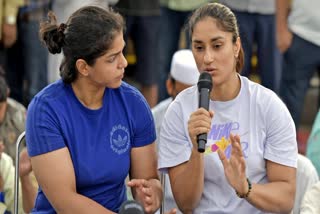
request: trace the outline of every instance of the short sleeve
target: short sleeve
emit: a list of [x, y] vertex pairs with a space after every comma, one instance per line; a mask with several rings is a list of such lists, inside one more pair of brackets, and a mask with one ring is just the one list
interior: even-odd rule
[[295, 125], [292, 118], [288, 110], [282, 101], [274, 94], [272, 94], [271, 98], [266, 106], [266, 113], [264, 118], [266, 122], [266, 136], [264, 158], [279, 164], [297, 168], [297, 160], [298, 156]]
[[147, 145], [153, 143], [156, 139], [156, 135], [155, 126], [152, 114], [150, 108], [148, 104], [142, 95], [138, 92], [137, 92], [133, 95], [135, 96], [133, 101], [134, 103], [131, 107], [132, 111], [134, 127], [133, 138], [132, 147], [139, 147]]
[[29, 156], [34, 156], [50, 152], [62, 148], [66, 146], [63, 137], [60, 126], [58, 121], [58, 115], [46, 100], [42, 97], [35, 97], [28, 107], [26, 126], [26, 142]]
[[159, 151], [158, 168], [163, 171], [166, 171], [166, 168], [175, 166], [185, 162], [189, 160], [191, 154], [192, 148], [192, 144], [188, 135], [187, 134], [186, 127], [187, 121], [184, 120], [183, 112], [181, 107], [181, 103], [178, 101], [174, 101], [169, 107], [165, 115], [162, 125], [160, 135], [159, 147]]

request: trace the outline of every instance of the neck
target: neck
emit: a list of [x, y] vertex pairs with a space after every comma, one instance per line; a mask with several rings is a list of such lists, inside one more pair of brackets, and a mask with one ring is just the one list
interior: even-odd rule
[[72, 83], [71, 84], [73, 90], [78, 100], [86, 107], [93, 110], [101, 108], [103, 103], [103, 97], [105, 89], [104, 87], [98, 87], [89, 83], [85, 80], [85, 79], [79, 78], [77, 80]]
[[241, 82], [238, 73], [235, 73], [228, 81], [220, 85], [218, 85], [214, 86], [211, 92], [210, 98], [213, 100], [218, 101], [228, 101], [233, 99], [239, 94], [241, 86]]

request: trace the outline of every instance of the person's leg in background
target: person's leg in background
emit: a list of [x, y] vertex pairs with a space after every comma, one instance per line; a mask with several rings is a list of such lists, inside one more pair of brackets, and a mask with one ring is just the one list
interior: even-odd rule
[[22, 48], [23, 57], [25, 69], [25, 77], [27, 85], [26, 92], [25, 100], [26, 106], [30, 102], [34, 95], [47, 85], [47, 74], [48, 52], [46, 48], [42, 45], [39, 39], [38, 33], [39, 25], [39, 20], [27, 20], [29, 21], [22, 22], [19, 28], [21, 34]]
[[245, 61], [244, 66], [241, 72], [241, 75], [248, 77], [251, 72], [252, 68], [251, 63], [252, 54], [253, 50], [253, 46], [254, 36], [256, 28], [256, 23], [254, 15], [250, 14], [246, 12], [242, 12], [234, 11], [235, 14], [237, 18], [239, 25], [240, 36], [243, 49], [244, 49]]
[[161, 7], [160, 25], [159, 23], [160, 28], [159, 33], [160, 37], [159, 38], [159, 59], [158, 63], [159, 73], [158, 83], [159, 91], [159, 96], [158, 101], [164, 100], [165, 98], [169, 97], [166, 90], [166, 85], [165, 83], [167, 78], [170, 71], [171, 61], [172, 57], [176, 50], [178, 50], [179, 46], [180, 33], [183, 28], [186, 21], [190, 13], [191, 12], [184, 12], [171, 10], [166, 7]]
[[[19, 38], [18, 39], [14, 45], [6, 50], [7, 57], [6, 64], [6, 72], [7, 82], [10, 88], [10, 97], [21, 103], [23, 103], [23, 86], [24, 80], [23, 82], [25, 72], [23, 60], [20, 59], [24, 59], [23, 58], [21, 50], [21, 42]], [[20, 24], [18, 20], [18, 29]], [[18, 35], [19, 37], [19, 32]]]
[[134, 32], [132, 30], [131, 34], [135, 45], [135, 51], [137, 59], [135, 75], [136, 80], [141, 84], [141, 92], [144, 96], [151, 107], [155, 106], [158, 101], [158, 87], [157, 82], [159, 74], [159, 69], [157, 65], [158, 53], [159, 27], [159, 16], [140, 16], [136, 18], [136, 22], [137, 21]]
[[255, 15], [257, 22], [257, 36], [256, 38], [258, 50], [257, 49], [258, 63], [258, 68], [261, 79], [261, 84], [266, 87], [272, 90], [278, 94], [279, 93], [281, 74], [282, 70], [281, 66], [282, 62], [282, 56], [276, 45], [276, 36], [275, 15], [262, 15], [258, 14]]
[[309, 87], [310, 80], [315, 72], [317, 68], [320, 64], [320, 47], [313, 44], [301, 38], [294, 34], [293, 37], [292, 43], [288, 50], [284, 53], [283, 58], [283, 66], [282, 77], [280, 87], [280, 96], [286, 105], [289, 110], [294, 121], [296, 126], [296, 131], [299, 128], [301, 115], [304, 103], [305, 96], [307, 91]]

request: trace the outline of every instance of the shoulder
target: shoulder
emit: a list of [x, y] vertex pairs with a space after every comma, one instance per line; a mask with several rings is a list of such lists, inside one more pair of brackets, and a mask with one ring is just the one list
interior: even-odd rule
[[126, 102], [130, 105], [140, 105], [149, 106], [146, 100], [139, 90], [136, 88], [123, 81], [120, 87], [117, 89], [115, 90], [118, 90], [125, 101]]
[[241, 81], [243, 85], [245, 95], [249, 97], [250, 99], [255, 101], [255, 103], [262, 107], [265, 111], [266, 107], [276, 106], [281, 107], [285, 107], [284, 103], [283, 102], [276, 93], [269, 89], [263, 86], [262, 85], [252, 81], [245, 77], [241, 77]]
[[179, 93], [174, 101], [176, 103], [182, 105], [194, 103], [198, 101], [198, 89], [196, 85], [195, 85], [186, 89]]
[[172, 101], [172, 98], [170, 97], [166, 99], [157, 104], [156, 106], [151, 109], [152, 110], [152, 114], [155, 115], [162, 114], [162, 112], [165, 112]]
[[66, 97], [67, 97], [68, 89], [68, 85], [62, 82], [62, 80], [59, 80], [49, 85], [43, 89], [37, 94], [35, 96], [32, 100], [28, 107], [28, 112], [30, 108], [40, 107], [44, 105], [46, 106], [56, 102], [58, 101], [63, 102]]

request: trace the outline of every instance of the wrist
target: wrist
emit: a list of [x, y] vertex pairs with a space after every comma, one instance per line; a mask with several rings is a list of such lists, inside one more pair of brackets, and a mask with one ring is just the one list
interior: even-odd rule
[[246, 186], [244, 191], [239, 192], [236, 190], [235, 189], [236, 195], [240, 198], [248, 198], [251, 192], [252, 186], [252, 185], [249, 179], [247, 177], [246, 182], [245, 186]]

